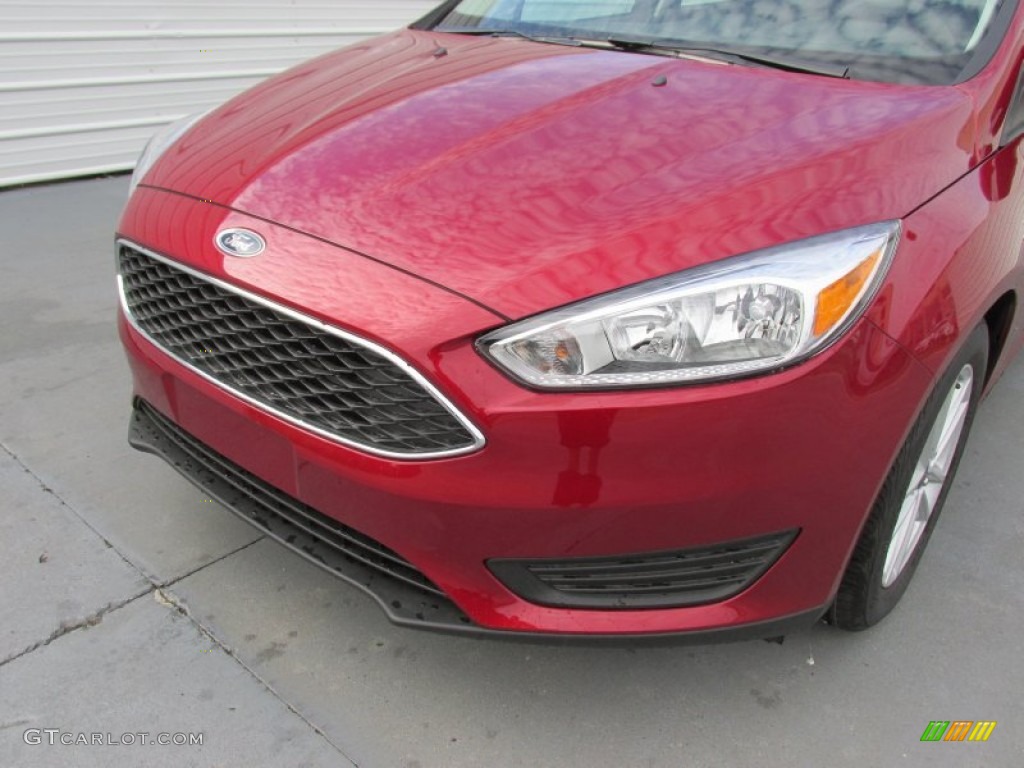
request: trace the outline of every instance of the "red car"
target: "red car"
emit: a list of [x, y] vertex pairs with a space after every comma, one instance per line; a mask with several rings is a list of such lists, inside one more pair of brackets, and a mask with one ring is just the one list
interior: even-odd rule
[[1021, 178], [1024, 14], [1014, 0], [828, 2], [821, 0], [466, 0], [446, 3], [410, 28], [324, 56], [269, 80], [202, 117], [177, 124], [153, 139], [140, 161], [118, 235], [120, 330], [135, 377], [131, 444], [161, 456], [209, 494], [281, 542], [371, 594], [396, 624], [468, 633], [557, 636], [774, 636], [825, 617], [840, 628], [862, 629], [884, 618], [905, 591], [943, 506], [979, 401], [1024, 342], [1024, 185]]

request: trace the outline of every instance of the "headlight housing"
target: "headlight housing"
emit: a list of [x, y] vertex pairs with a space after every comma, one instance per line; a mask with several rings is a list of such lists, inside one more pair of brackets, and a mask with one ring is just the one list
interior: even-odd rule
[[840, 337], [864, 311], [881, 283], [900, 239], [901, 223], [889, 221], [804, 240], [716, 262], [589, 299], [502, 328], [479, 339], [478, 348], [503, 369], [526, 384], [540, 389], [567, 390], [648, 387], [728, 379], [776, 370], [812, 356]]
[[187, 116], [165, 126], [155, 133], [147, 143], [140, 156], [133, 173], [129, 188], [129, 195], [133, 192], [144, 177], [164, 152], [182, 136], [197, 122], [209, 112], [205, 112]]

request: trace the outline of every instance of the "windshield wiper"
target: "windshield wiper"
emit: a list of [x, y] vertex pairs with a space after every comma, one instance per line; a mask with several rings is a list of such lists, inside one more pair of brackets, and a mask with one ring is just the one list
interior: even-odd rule
[[611, 37], [594, 42], [604, 42], [622, 50], [663, 55], [688, 55], [703, 56], [735, 62], [741, 61], [787, 71], [806, 73], [844, 79], [849, 77], [849, 67], [845, 65], [814, 62], [784, 55], [757, 54], [725, 48], [694, 46], [669, 41], [634, 39]]
[[582, 47], [587, 42], [571, 37], [534, 35], [517, 30], [496, 28], [492, 29], [468, 28], [434, 28], [439, 32], [479, 36], [504, 37], [517, 37], [535, 42]]
[[667, 56], [683, 56], [690, 55], [727, 61], [731, 63], [745, 62], [787, 71], [806, 73], [837, 78], [849, 78], [849, 67], [844, 65], [814, 62], [783, 55], [757, 54], [724, 48], [697, 46], [657, 39], [635, 39], [615, 37], [588, 39], [566, 36], [553, 36], [533, 35], [519, 30], [504, 28], [485, 29], [477, 28], [443, 29], [437, 31], [479, 36], [516, 37], [536, 42], [581, 47], [611, 49]]

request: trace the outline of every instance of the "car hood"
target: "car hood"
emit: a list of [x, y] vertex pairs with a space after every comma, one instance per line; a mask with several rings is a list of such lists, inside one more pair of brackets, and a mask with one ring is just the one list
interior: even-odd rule
[[305, 63], [250, 90], [209, 115], [168, 151], [148, 174], [144, 183], [211, 201], [315, 236], [449, 288], [510, 317], [519, 317], [639, 281], [747, 251], [858, 224], [904, 216], [971, 168], [974, 157], [971, 98], [955, 87], [913, 87], [860, 82], [702, 61], [430, 32], [406, 30]]

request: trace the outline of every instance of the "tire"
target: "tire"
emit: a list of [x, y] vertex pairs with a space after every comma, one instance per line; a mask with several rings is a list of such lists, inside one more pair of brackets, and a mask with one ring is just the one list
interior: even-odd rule
[[[984, 323], [973, 332], [944, 373], [921, 411], [883, 484], [849, 562], [828, 618], [831, 623], [845, 630], [858, 631], [873, 626], [891, 612], [907, 589], [933, 531], [955, 476], [984, 386], [989, 346], [988, 330]], [[957, 424], [963, 425], [953, 440]]]

